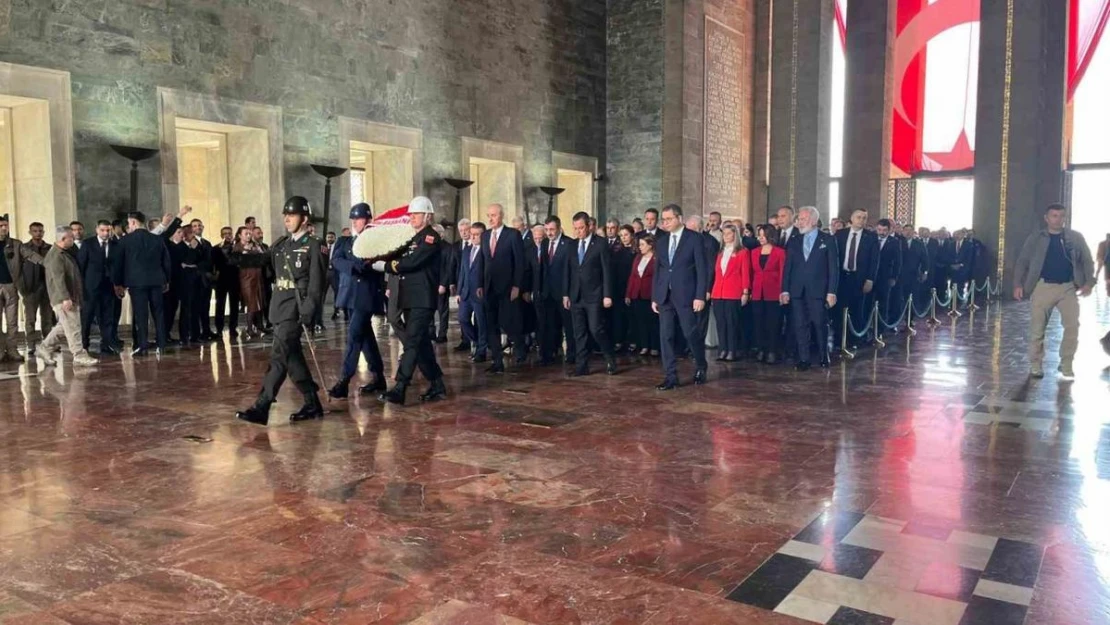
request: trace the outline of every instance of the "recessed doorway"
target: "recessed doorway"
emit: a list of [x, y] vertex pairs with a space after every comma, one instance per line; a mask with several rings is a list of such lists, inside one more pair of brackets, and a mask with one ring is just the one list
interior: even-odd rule
[[374, 215], [379, 215], [387, 211], [407, 204], [413, 196], [414, 158], [414, 150], [403, 147], [370, 143], [351, 140], [350, 145], [350, 206], [363, 201], [372, 204]]
[[570, 224], [574, 215], [579, 212], [584, 212], [592, 216], [594, 215], [593, 204], [593, 177], [591, 173], [573, 170], [558, 169], [556, 186], [566, 190], [556, 198], [558, 216], [563, 224]]
[[491, 204], [501, 204], [505, 210], [505, 221], [508, 222], [517, 212], [517, 180], [516, 163], [477, 157], [469, 157], [469, 175], [474, 184], [469, 188], [470, 206], [470, 220], [486, 221], [486, 208]]
[[220, 227], [242, 224], [248, 216], [254, 216], [264, 229], [268, 226], [270, 210], [269, 143], [267, 130], [178, 117], [175, 121], [178, 191], [179, 208], [186, 205], [193, 206], [192, 218], [203, 220], [208, 232], [217, 232]]
[[4, 95], [0, 95], [0, 214], [9, 214], [11, 236], [25, 241], [28, 237], [28, 228], [31, 223], [42, 223], [46, 232], [52, 233], [56, 222], [50, 127], [50, 103], [45, 100]]

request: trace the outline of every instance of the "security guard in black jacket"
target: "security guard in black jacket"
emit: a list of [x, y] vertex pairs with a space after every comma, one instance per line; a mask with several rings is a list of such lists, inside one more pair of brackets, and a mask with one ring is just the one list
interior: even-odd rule
[[276, 279], [269, 309], [269, 318], [274, 327], [271, 359], [258, 398], [252, 407], [236, 413], [236, 418], [263, 425], [267, 423], [271, 406], [287, 374], [304, 396], [304, 406], [290, 417], [292, 422], [320, 418], [325, 413], [317, 395], [318, 387], [313, 379], [300, 343], [303, 327], [311, 325], [325, 284], [325, 259], [321, 253], [319, 240], [307, 234], [311, 213], [310, 203], [303, 197], [294, 196], [287, 201], [282, 210], [284, 225], [288, 234], [277, 240], [269, 250]]
[[431, 401], [447, 397], [441, 369], [437, 363], [430, 332], [432, 318], [437, 308], [437, 293], [440, 280], [442, 248], [440, 244], [440, 237], [432, 227], [434, 208], [427, 197], [416, 197], [410, 203], [408, 210], [410, 222], [416, 233], [400, 256], [385, 263], [386, 273], [397, 276], [398, 291], [390, 294], [397, 299], [407, 330], [404, 340], [404, 349], [394, 387], [378, 397], [380, 401], [404, 405], [406, 388], [410, 385], [414, 370], [418, 367], [425, 378], [431, 382], [430, 388], [420, 396], [420, 401]]

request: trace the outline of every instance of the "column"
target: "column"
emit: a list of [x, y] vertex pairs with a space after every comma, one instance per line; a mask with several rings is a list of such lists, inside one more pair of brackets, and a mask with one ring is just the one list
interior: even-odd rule
[[991, 255], [993, 266], [1003, 273], [1003, 288], [1010, 289], [1013, 267], [1025, 238], [1042, 227], [1044, 206], [1060, 200], [1063, 163], [1063, 140], [1066, 92], [1067, 4], [1054, 0], [981, 0], [981, 21], [975, 175], [974, 229]]
[[849, 1], [847, 9], [845, 107], [842, 181], [839, 190], [839, 217], [849, 219], [852, 211], [861, 208], [868, 210], [872, 222], [886, 215], [887, 186], [891, 164], [891, 120], [893, 85], [891, 70], [894, 51], [897, 0], [878, 0], [874, 2]]
[[827, 222], [829, 188], [829, 157], [831, 90], [831, 39], [834, 35], [833, 3], [826, 0], [775, 0], [772, 10], [770, 165], [769, 205], [771, 209], [784, 204], [795, 206], [813, 205], [819, 208]]

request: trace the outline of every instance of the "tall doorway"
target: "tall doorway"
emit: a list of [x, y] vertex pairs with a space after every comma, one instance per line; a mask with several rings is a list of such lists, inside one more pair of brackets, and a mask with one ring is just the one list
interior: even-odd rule
[[49, 101], [37, 99], [0, 95], [0, 214], [9, 214], [11, 236], [26, 241], [28, 237], [28, 228], [31, 223], [42, 223], [48, 239], [52, 240], [56, 219], [51, 145]]
[[470, 179], [475, 183], [469, 188], [470, 206], [470, 220], [486, 221], [486, 208], [491, 204], [501, 204], [504, 208], [504, 215], [506, 223], [517, 214], [517, 172], [515, 163], [471, 156], [469, 160], [469, 169]]
[[351, 205], [361, 202], [371, 203], [375, 217], [394, 208], [405, 205], [411, 200], [413, 187], [414, 150], [408, 148], [355, 141], [350, 141], [350, 194], [349, 201]]

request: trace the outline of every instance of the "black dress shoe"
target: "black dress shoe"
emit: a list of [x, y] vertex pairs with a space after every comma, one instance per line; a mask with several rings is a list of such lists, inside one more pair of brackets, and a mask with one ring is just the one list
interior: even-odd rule
[[476, 364], [487, 362], [488, 358], [484, 355], [475, 355], [470, 358], [471, 361]]
[[795, 366], [796, 371], [808, 371], [811, 367], [810, 363], [806, 361], [799, 361]]
[[701, 385], [705, 384], [707, 380], [706, 371], [702, 370], [695, 371], [695, 374], [693, 380], [695, 385]]
[[404, 405], [405, 401], [406, 387], [403, 383], [397, 383], [393, 388], [378, 395], [378, 400], [386, 403], [390, 403], [398, 405]]
[[582, 377], [587, 376], [590, 374], [587, 367], [576, 367], [570, 375], [573, 377]]
[[302, 421], [322, 418], [324, 415], [324, 410], [315, 392], [305, 396], [305, 402], [301, 409], [294, 413], [290, 417], [290, 422], [298, 422]]
[[108, 355], [119, 355], [120, 351], [111, 346], [104, 346], [99, 349], [99, 354], [107, 356]]
[[728, 359], [728, 354], [729, 353], [721, 351], [723, 352], [719, 352], [716, 361], [721, 362], [726, 362]]
[[379, 393], [387, 389], [387, 385], [383, 375], [379, 374], [375, 374], [374, 380], [367, 384], [360, 387], [359, 389], [359, 393], [364, 395], [369, 394]]
[[765, 356], [763, 362], [770, 365], [776, 364], [778, 362], [778, 358], [774, 352], [768, 352]]
[[349, 383], [346, 381], [339, 381], [326, 392], [330, 398], [338, 400], [344, 400], [348, 398], [349, 392]]
[[555, 360], [550, 358], [542, 358], [538, 364], [542, 367], [551, 366], [555, 364]]
[[656, 390], [663, 391], [668, 391], [673, 390], [678, 387], [677, 381], [669, 379], [665, 379], [662, 383], [656, 386]]
[[819, 366], [826, 369], [830, 367], [830, 361], [829, 356], [825, 355], [821, 357], [819, 362]]
[[256, 404], [245, 410], [236, 412], [237, 419], [264, 426], [268, 424], [269, 410], [269, 405], [264, 406], [260, 406]]
[[494, 363], [486, 369], [486, 372], [492, 374], [500, 374], [505, 372], [504, 365], [501, 363]]
[[606, 365], [606, 371], [607, 375], [617, 375], [617, 366], [615, 361], [609, 361]]
[[138, 357], [145, 356], [148, 352], [148, 348], [144, 346], [143, 347], [139, 347], [132, 350], [130, 354], [133, 358]]
[[471, 344], [468, 342], [462, 342], [454, 347], [452, 351], [459, 352], [469, 352], [471, 348]]
[[766, 356], [765, 352], [762, 350], [758, 350], [760, 351], [757, 351], [755, 356], [755, 360], [759, 362], [763, 362]]
[[448, 338], [445, 336], [441, 336], [443, 337], [437, 337], [432, 341], [435, 343], [439, 344], [443, 344], [448, 342]]
[[420, 402], [427, 402], [445, 399], [447, 395], [447, 392], [442, 376], [433, 381], [427, 391], [419, 396]]
[[564, 362], [568, 365], [572, 365], [576, 364], [576, 360], [575, 357], [567, 357]]
[[331, 320], [337, 320], [339, 315], [339, 311], [337, 310], [335, 310], [331, 316]]
[[514, 364], [518, 365], [522, 365], [527, 363], [527, 356], [525, 355], [521, 355], [521, 356], [514, 359]]

